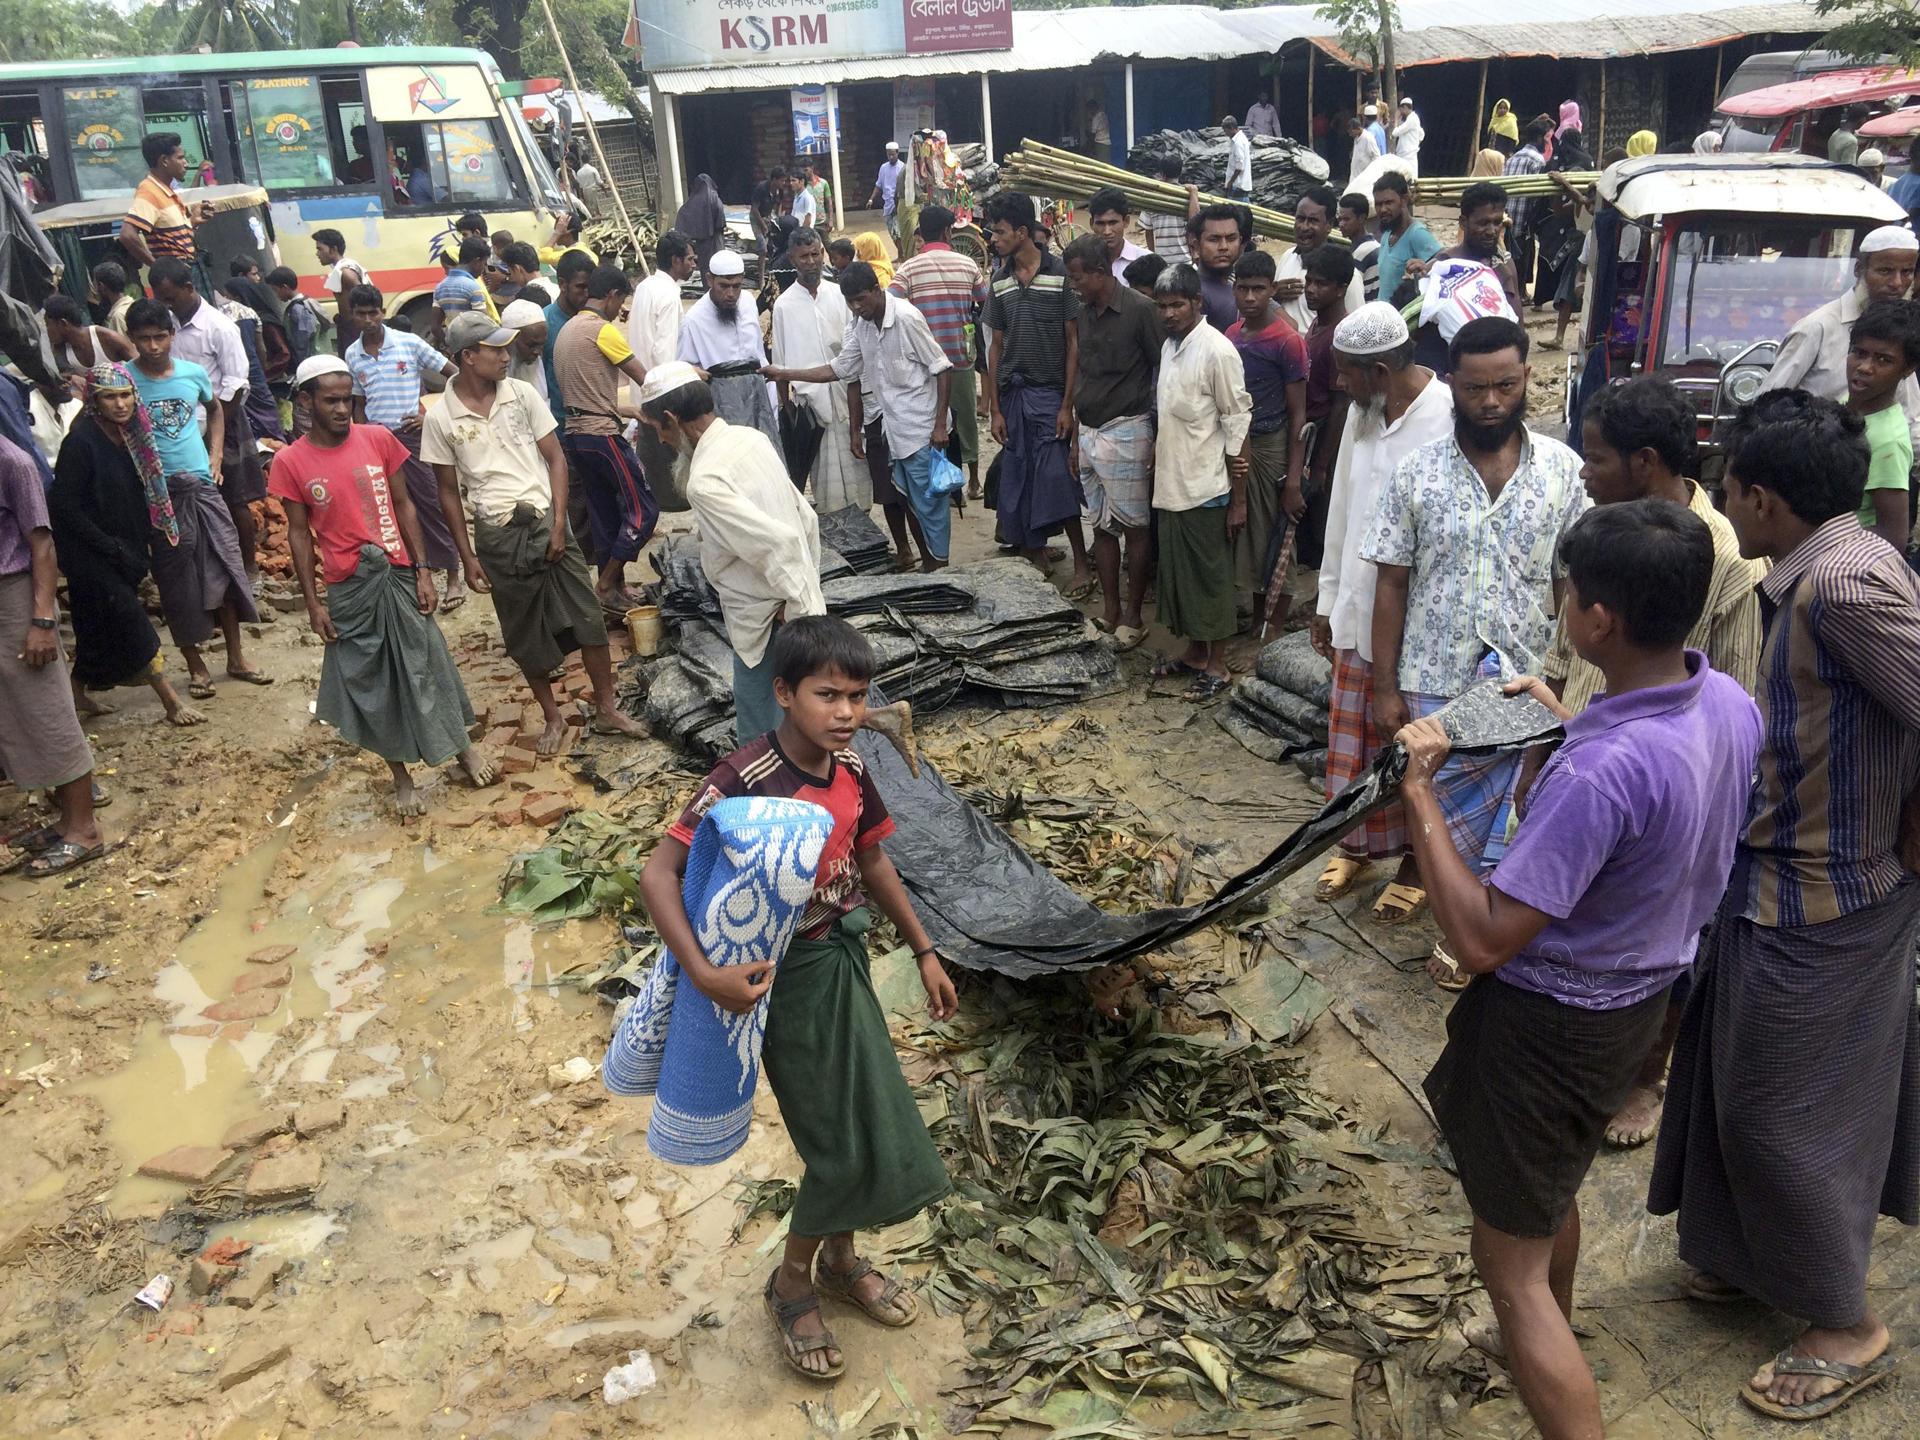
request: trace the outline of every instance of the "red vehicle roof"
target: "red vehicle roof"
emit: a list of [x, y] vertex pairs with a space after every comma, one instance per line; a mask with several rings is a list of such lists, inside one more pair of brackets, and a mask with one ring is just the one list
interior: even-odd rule
[[1885, 66], [1874, 66], [1832, 71], [1744, 93], [1725, 99], [1719, 108], [1725, 114], [1744, 117], [1771, 118], [1911, 93], [1920, 93], [1920, 72]]
[[1920, 105], [1908, 105], [1900, 110], [1878, 117], [1859, 126], [1856, 134], [1863, 138], [1904, 138], [1920, 132]]

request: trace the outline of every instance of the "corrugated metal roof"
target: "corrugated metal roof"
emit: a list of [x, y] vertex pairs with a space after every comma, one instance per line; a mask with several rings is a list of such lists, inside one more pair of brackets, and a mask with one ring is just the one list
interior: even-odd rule
[[[667, 94], [785, 88], [793, 85], [888, 80], [898, 77], [1081, 69], [1105, 60], [1209, 62], [1277, 52], [1290, 42], [1309, 41], [1337, 60], [1353, 63], [1338, 46], [1337, 28], [1305, 4], [1226, 10], [1184, 4], [1013, 12], [1014, 46], [1005, 51], [739, 65], [727, 64], [651, 72], [651, 81]], [[1454, 60], [1536, 55], [1598, 59], [1688, 49], [1759, 32], [1799, 33], [1825, 29], [1809, 0], [1532, 0], [1527, 24], [1487, 23], [1486, 0], [1402, 0], [1403, 29], [1396, 35], [1396, 61], [1403, 68]]]

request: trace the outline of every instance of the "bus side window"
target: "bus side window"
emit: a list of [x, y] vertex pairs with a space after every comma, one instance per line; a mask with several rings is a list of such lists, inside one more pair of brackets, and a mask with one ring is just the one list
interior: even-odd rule
[[363, 108], [357, 79], [327, 81], [310, 74], [273, 73], [227, 82], [226, 92], [243, 178], [276, 194], [336, 188], [344, 174], [347, 188], [354, 188], [351, 165], [341, 166], [340, 151], [342, 113], [351, 101], [351, 125], [359, 125]]
[[463, 120], [421, 124], [417, 128], [422, 134], [427, 172], [430, 176], [436, 202], [463, 208], [482, 203], [499, 203], [515, 199], [515, 187], [503, 153], [503, 137], [495, 120]]
[[128, 195], [148, 173], [139, 147], [145, 133], [140, 94], [136, 86], [117, 84], [63, 86], [60, 91], [62, 140], [71, 156], [80, 200]]

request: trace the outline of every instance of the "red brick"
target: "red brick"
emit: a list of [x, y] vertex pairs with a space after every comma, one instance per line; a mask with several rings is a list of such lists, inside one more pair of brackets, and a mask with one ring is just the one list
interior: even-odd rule
[[269, 1016], [278, 1006], [282, 997], [278, 989], [265, 989], [244, 993], [205, 1008], [202, 1013], [206, 1018], [221, 1022], [246, 1021]]
[[292, 1198], [307, 1195], [320, 1186], [322, 1175], [322, 1162], [319, 1154], [306, 1150], [296, 1150], [285, 1155], [255, 1161], [249, 1172], [245, 1188], [248, 1200], [267, 1201]]
[[523, 803], [522, 812], [527, 822], [539, 826], [547, 826], [556, 822], [575, 808], [574, 802], [567, 796], [548, 793], [529, 794]]
[[282, 944], [263, 948], [252, 953], [246, 957], [247, 962], [253, 964], [274, 964], [286, 959], [294, 953], [296, 946], [291, 944]]
[[522, 707], [510, 701], [501, 701], [489, 705], [486, 714], [486, 723], [490, 729], [516, 726]]
[[200, 1146], [180, 1146], [151, 1158], [139, 1166], [138, 1174], [193, 1185], [205, 1183], [226, 1161], [232, 1152], [222, 1147]]
[[246, 1039], [252, 1027], [252, 1021], [237, 1021], [228, 1023], [222, 1026], [220, 1032], [220, 1039], [233, 1043], [238, 1043]]
[[492, 812], [495, 823], [500, 826], [507, 827], [519, 824], [522, 817], [521, 804], [516, 801], [509, 801], [496, 806]]
[[488, 818], [488, 811], [483, 809], [467, 809], [449, 813], [444, 818], [444, 823], [453, 828], [466, 829], [478, 824]]
[[511, 724], [488, 729], [484, 742], [489, 748], [498, 751], [513, 743], [520, 733], [517, 724]]
[[499, 752], [496, 763], [496, 767], [499, 773], [508, 775], [526, 773], [535, 769], [540, 758], [531, 750], [515, 745], [504, 748]]
[[180, 1036], [195, 1038], [210, 1038], [218, 1034], [219, 1026], [211, 1023], [175, 1027], [167, 1033]]
[[260, 989], [284, 988], [291, 984], [292, 972], [290, 964], [284, 962], [277, 965], [250, 970], [241, 974], [234, 983], [233, 993], [237, 995]]

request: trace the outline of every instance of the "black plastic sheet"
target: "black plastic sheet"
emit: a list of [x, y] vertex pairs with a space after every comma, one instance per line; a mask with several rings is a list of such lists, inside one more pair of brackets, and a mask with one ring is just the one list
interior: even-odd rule
[[[1108, 915], [1087, 903], [958, 794], [924, 760], [917, 780], [885, 739], [863, 732], [856, 742], [898, 826], [884, 845], [906, 884], [917, 911], [943, 956], [967, 968], [1026, 978], [1122, 961], [1159, 949], [1229, 914], [1315, 860], [1345, 834], [1397, 798], [1405, 773], [1405, 753], [1396, 745], [1384, 750], [1370, 770], [1206, 902], [1125, 916]], [[1504, 697], [1498, 681], [1486, 681], [1437, 713], [1461, 753], [1481, 754], [1523, 748], [1558, 734], [1559, 721], [1530, 696]]]
[[[1291, 215], [1299, 195], [1327, 181], [1330, 172], [1327, 162], [1302, 143], [1286, 138], [1252, 136], [1253, 203]], [[1181, 183], [1198, 185], [1204, 193], [1220, 193], [1224, 181], [1228, 144], [1224, 130], [1216, 126], [1195, 130], [1164, 130], [1142, 137], [1128, 154], [1127, 168], [1143, 175], [1157, 176], [1159, 159], [1169, 154], [1180, 160]]]

